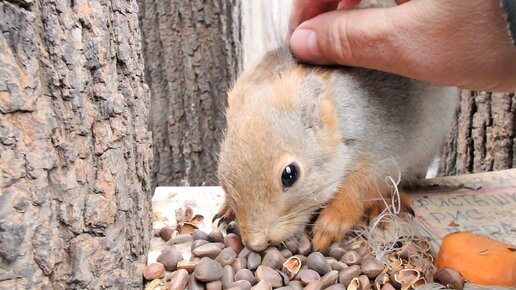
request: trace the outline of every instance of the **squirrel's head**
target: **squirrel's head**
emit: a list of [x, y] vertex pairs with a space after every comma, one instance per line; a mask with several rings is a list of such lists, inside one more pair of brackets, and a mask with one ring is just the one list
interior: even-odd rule
[[286, 51], [276, 51], [270, 53], [256, 66], [244, 72], [238, 79], [229, 93], [227, 113], [227, 130], [221, 149], [218, 172], [219, 181], [226, 194], [226, 203], [234, 212], [239, 226], [244, 244], [249, 248], [256, 251], [264, 250], [269, 244], [277, 244], [286, 240], [304, 230], [314, 213], [326, 203], [338, 186], [338, 182], [346, 172], [346, 148], [342, 140], [336, 108], [332, 94], [331, 74], [324, 70], [307, 67], [296, 63]]

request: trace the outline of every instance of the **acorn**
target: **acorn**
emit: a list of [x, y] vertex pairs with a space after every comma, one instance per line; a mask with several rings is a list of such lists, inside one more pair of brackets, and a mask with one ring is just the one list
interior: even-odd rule
[[171, 227], [167, 226], [165, 226], [159, 230], [159, 235], [165, 242], [170, 240], [172, 237], [174, 233], [175, 229]]
[[183, 258], [182, 253], [178, 250], [172, 247], [169, 247], [162, 251], [160, 255], [158, 256], [156, 261], [164, 265], [165, 269], [168, 271], [176, 271], [178, 262], [183, 260]]
[[143, 272], [143, 275], [146, 280], [152, 280], [156, 279], [163, 278], [165, 274], [165, 268], [163, 264], [159, 263], [152, 263], [148, 265], [147, 265]]
[[313, 270], [319, 273], [321, 276], [324, 275], [332, 270], [330, 265], [324, 256], [319, 252], [312, 252], [307, 258], [307, 264], [308, 268]]
[[375, 290], [379, 290], [386, 284], [390, 281], [389, 275], [388, 274], [384, 272], [385, 273], [381, 273], [375, 278], [374, 283], [374, 288]]
[[358, 277], [361, 273], [361, 267], [357, 265], [353, 265], [341, 271], [339, 275], [339, 282], [345, 286], [348, 287], [351, 283], [353, 279]]
[[373, 257], [369, 257], [365, 259], [364, 259], [361, 264], [362, 272], [370, 278], [373, 279], [381, 273], [385, 268], [385, 266], [379, 261]]
[[459, 272], [453, 269], [449, 268], [442, 268], [438, 270], [437, 270], [434, 276], [435, 281], [439, 282], [440, 284], [444, 285], [448, 288], [455, 289], [463, 289], [464, 287], [464, 283], [465, 283], [464, 279]]
[[195, 269], [197, 265], [198, 265], [200, 261], [198, 260], [196, 261], [179, 261], [177, 264], [177, 269], [184, 269], [188, 271], [188, 273], [192, 273]]
[[370, 282], [367, 276], [363, 275], [360, 275], [360, 276], [353, 278], [347, 288], [347, 290], [369, 290], [370, 288]]
[[358, 265], [361, 263], [362, 259], [362, 258], [357, 251], [353, 250], [351, 250], [347, 252], [342, 256], [341, 261], [342, 262], [346, 263], [348, 265]]
[[394, 286], [399, 286], [402, 290], [406, 289], [410, 289], [411, 285], [421, 277], [421, 272], [415, 269], [401, 269], [393, 274], [393, 278]]
[[179, 233], [182, 234], [191, 234], [194, 230], [198, 229], [198, 226], [196, 224], [188, 222], [183, 222], [178, 224], [179, 229]]
[[293, 279], [299, 271], [302, 265], [300, 258], [296, 256], [293, 256], [289, 258], [283, 263], [282, 270], [290, 279]]
[[273, 269], [267, 266], [261, 265], [256, 269], [255, 275], [259, 281], [266, 280], [271, 284], [273, 288], [278, 288], [283, 286], [283, 280], [279, 273]]

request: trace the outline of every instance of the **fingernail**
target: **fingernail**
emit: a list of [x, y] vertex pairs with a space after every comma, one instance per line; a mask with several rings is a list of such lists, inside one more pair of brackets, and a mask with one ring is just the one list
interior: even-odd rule
[[321, 55], [319, 49], [317, 45], [317, 35], [315, 31], [308, 29], [296, 29], [292, 35], [290, 43], [293, 51], [296, 57], [303, 60], [316, 61], [321, 60]]

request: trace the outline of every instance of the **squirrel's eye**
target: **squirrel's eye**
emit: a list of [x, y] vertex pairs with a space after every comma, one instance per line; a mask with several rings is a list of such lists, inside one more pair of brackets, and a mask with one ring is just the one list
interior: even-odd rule
[[282, 173], [281, 180], [285, 190], [292, 186], [297, 180], [298, 178], [298, 168], [297, 164], [293, 163], [291, 163], [284, 168]]

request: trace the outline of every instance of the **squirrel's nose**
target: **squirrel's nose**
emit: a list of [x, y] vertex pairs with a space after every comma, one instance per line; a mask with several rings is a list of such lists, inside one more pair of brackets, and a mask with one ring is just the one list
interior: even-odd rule
[[249, 241], [243, 243], [247, 246], [246, 247], [255, 252], [260, 252], [264, 250], [268, 247], [268, 244], [266, 240], [260, 240], [252, 239]]

